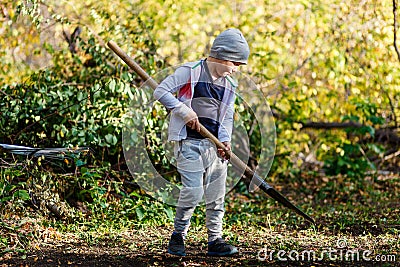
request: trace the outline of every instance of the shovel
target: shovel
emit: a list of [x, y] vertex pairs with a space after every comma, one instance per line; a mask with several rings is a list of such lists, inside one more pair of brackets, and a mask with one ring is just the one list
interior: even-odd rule
[[[245, 181], [247, 184], [252, 181], [267, 194], [287, 208], [291, 209], [311, 223], [315, 224], [314, 220], [293, 204], [285, 197], [270, 185], [254, 171], [249, 167], [241, 160], [231, 151], [226, 149], [225, 145], [221, 142], [202, 125], [200, 125], [200, 134], [204, 137], [209, 139], [215, 144], [217, 148], [224, 150], [227, 156], [234, 167], [244, 170]], [[159, 84], [153, 79], [130, 57], [113, 41], [109, 41], [107, 44], [110, 49], [116, 54], [132, 69], [139, 75], [141, 79], [147, 83], [151, 88], [156, 89]]]

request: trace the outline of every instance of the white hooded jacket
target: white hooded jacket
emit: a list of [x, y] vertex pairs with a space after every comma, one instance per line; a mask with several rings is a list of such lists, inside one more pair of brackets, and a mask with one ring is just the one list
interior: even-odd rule
[[[203, 60], [187, 63], [177, 68], [174, 73], [163, 80], [156, 89], [153, 95], [155, 99], [159, 101], [167, 108], [171, 110], [168, 139], [170, 141], [178, 141], [186, 139], [187, 135], [184, 118], [187, 112], [187, 107], [191, 108], [191, 102], [193, 98], [193, 93], [196, 85], [199, 79], [202, 68], [201, 67]], [[225, 89], [219, 110], [220, 126], [218, 134], [219, 140], [222, 142], [231, 141], [231, 137], [233, 126], [233, 121], [235, 94], [236, 84], [231, 77], [227, 76], [223, 78], [223, 85]], [[177, 91], [178, 93], [177, 97], [173, 96]]]

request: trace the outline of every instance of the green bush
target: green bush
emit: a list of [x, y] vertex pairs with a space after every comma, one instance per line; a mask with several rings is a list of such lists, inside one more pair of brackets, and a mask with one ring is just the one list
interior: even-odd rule
[[130, 84], [133, 77], [129, 72], [122, 72], [119, 79], [114, 69], [105, 62], [111, 52], [90, 41], [82, 47], [89, 54], [90, 60], [94, 62], [95, 66], [86, 66], [87, 62], [83, 62], [77, 55], [69, 55], [62, 52], [54, 52], [57, 64], [50, 68], [32, 74], [24, 83], [2, 86], [1, 90], [5, 93], [4, 99], [0, 104], [0, 113], [3, 115], [0, 120], [0, 143], [18, 144], [36, 147], [50, 147], [87, 146], [92, 147], [100, 158], [114, 163], [121, 152], [121, 133], [123, 125], [121, 118], [126, 112], [129, 101], [136, 88]]

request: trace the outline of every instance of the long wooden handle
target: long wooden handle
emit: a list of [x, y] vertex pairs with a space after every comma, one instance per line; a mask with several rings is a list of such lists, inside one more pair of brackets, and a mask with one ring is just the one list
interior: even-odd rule
[[[297, 213], [302, 216], [310, 222], [315, 223], [314, 220], [295, 206], [288, 200], [265, 181], [259, 176], [239, 158], [230, 150], [227, 150], [224, 144], [220, 141], [202, 125], [200, 123], [200, 134], [204, 137], [209, 139], [219, 148], [223, 149], [228, 156], [230, 161], [232, 165], [240, 170], [244, 170], [244, 174], [250, 180], [255, 179], [258, 186], [265, 192], [273, 198], [285, 206], [293, 210]], [[108, 46], [131, 68], [147, 83], [155, 90], [159, 84], [155, 80], [150, 77], [146, 72], [113, 41], [109, 41]]]
[[154, 89], [156, 89], [158, 85], [156, 81], [149, 76], [141, 67], [140, 65], [139, 65], [130, 57], [113, 41], [110, 41], [106, 44], [108, 44], [109, 48], [113, 50], [122, 60], [140, 76], [142, 80], [148, 82], [149, 85]]

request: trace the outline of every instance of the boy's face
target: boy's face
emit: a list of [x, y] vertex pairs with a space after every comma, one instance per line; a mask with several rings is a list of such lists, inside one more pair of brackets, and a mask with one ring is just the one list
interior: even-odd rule
[[224, 60], [218, 60], [218, 61], [215, 67], [215, 71], [219, 78], [220, 77], [224, 77], [228, 75], [230, 75], [237, 71], [239, 66], [242, 65], [241, 63]]

